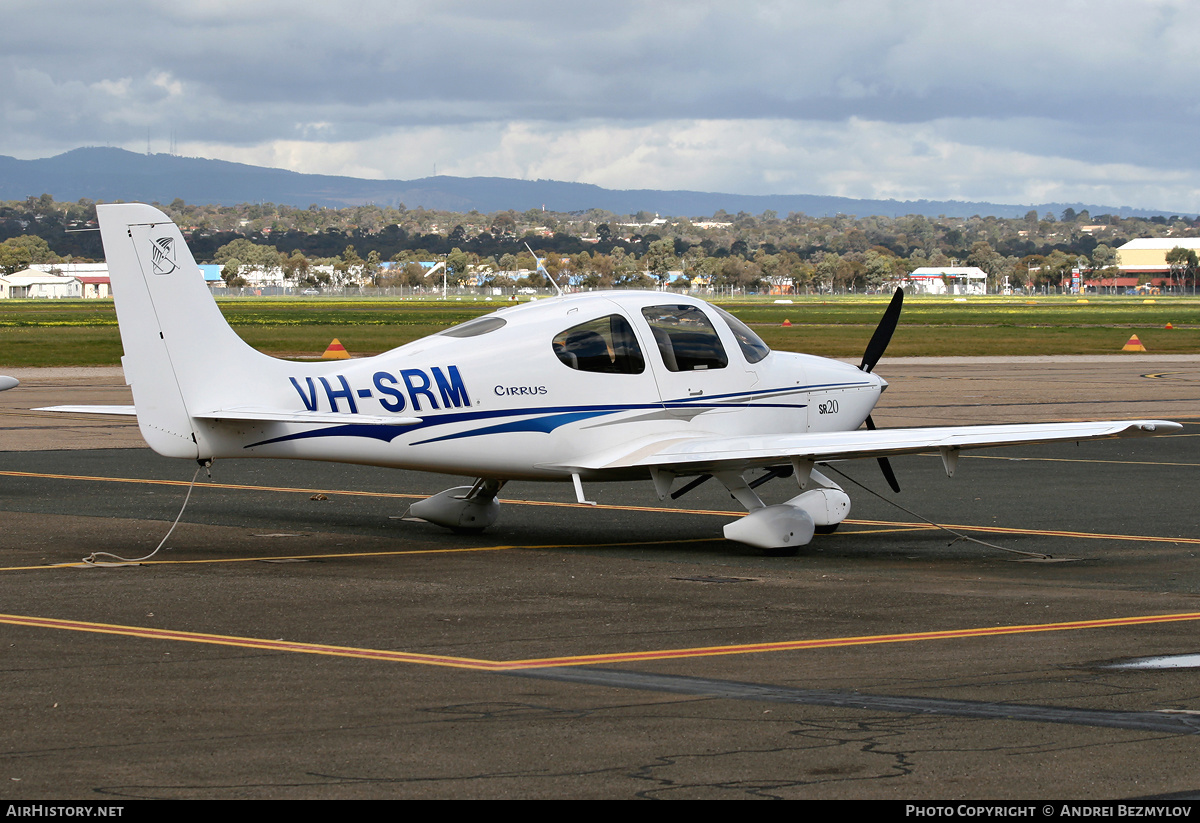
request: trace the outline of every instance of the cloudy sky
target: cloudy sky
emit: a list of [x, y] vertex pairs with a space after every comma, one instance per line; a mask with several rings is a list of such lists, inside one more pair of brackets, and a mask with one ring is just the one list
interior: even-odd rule
[[639, 2], [328, 0], [85, 1], [4, 0], [0, 40], [0, 153], [31, 160], [89, 144], [166, 152], [231, 160], [308, 172], [408, 179], [436, 174], [558, 179], [618, 188], [686, 189], [754, 194], [823, 194], [873, 198], [986, 200], [1003, 203], [1080, 202], [1200, 213], [1200, 3], [1170, 0], [966, 2], [899, 0], [758, 2]]

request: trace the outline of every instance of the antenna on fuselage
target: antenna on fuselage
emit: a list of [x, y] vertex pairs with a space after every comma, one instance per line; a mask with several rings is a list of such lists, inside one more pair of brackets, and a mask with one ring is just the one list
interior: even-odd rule
[[559, 296], [564, 296], [563, 291], [556, 281], [548, 272], [542, 264], [543, 258], [539, 258], [529, 245], [528, 242], [525, 242], [526, 247], [534, 258], [535, 262], [536, 270], [542, 273], [551, 283], [555, 288]]

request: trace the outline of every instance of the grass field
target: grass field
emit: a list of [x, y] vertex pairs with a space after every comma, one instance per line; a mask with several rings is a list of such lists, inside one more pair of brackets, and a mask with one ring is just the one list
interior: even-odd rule
[[[1131, 334], [1136, 333], [1149, 351], [1159, 353], [1200, 353], [1200, 298], [1160, 297], [1151, 301], [1130, 297], [1090, 297], [1085, 302], [1073, 297], [987, 297], [958, 302], [950, 298], [908, 297], [898, 330], [887, 353], [891, 356], [938, 355], [1030, 355], [1118, 353]], [[219, 299], [218, 305], [235, 330], [252, 346], [279, 357], [319, 355], [335, 336], [354, 354], [372, 354], [398, 346], [504, 305], [480, 300], [424, 301], [382, 299], [278, 298]], [[87, 300], [0, 300], [0, 366], [117, 365], [122, 352], [112, 301]], [[769, 299], [721, 301], [721, 305], [754, 327], [772, 348], [851, 358], [860, 355], [886, 305], [888, 296], [797, 299], [792, 304], [776, 304]]]

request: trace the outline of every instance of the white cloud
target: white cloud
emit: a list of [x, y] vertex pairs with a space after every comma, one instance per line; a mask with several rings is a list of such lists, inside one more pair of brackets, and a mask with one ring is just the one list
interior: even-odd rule
[[172, 97], [177, 97], [183, 95], [183, 85], [179, 80], [174, 78], [168, 72], [158, 72], [152, 79], [152, 84], [164, 90]]
[[682, 188], [754, 193], [811, 193], [871, 197], [996, 199], [1023, 203], [1049, 193], [1064, 200], [1104, 198], [1110, 204], [1200, 210], [1190, 179], [1200, 176], [1199, 111], [1193, 91], [1200, 79], [1200, 5], [1180, 0], [1026, 0], [986, 5], [937, 0], [778, 0], [739, 5], [703, 0], [564, 5], [543, 0], [427, 2], [416, 0], [358, 0], [342, 5], [312, 2], [201, 0], [178, 4], [123, 0], [98, 4], [11, 0], [0, 36], [0, 153], [33, 158], [81, 145], [111, 144], [144, 150], [147, 133], [161, 146], [175, 134], [183, 152], [314, 172], [408, 178], [438, 173], [575, 180], [620, 188]]
[[854, 118], [845, 123], [780, 120], [677, 120], [628, 125], [600, 121], [566, 124], [543, 121], [479, 124], [468, 127], [415, 127], [360, 141], [327, 143], [283, 139], [240, 149], [211, 144], [182, 144], [183, 153], [319, 173], [374, 178], [414, 179], [436, 174], [568, 180], [618, 189], [649, 188], [768, 194], [818, 193], [863, 198], [987, 200], [1000, 203], [1079, 202], [1200, 212], [1200, 187], [1188, 171], [1151, 168], [1131, 163], [1091, 163], [1052, 153], [1041, 154], [950, 139], [947, 134], [990, 133], [997, 125], [983, 120], [898, 124]]

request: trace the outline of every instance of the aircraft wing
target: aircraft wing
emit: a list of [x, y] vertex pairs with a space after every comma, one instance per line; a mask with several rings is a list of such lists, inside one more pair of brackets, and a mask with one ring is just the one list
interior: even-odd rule
[[1162, 435], [1183, 429], [1179, 423], [1157, 420], [1141, 420], [884, 429], [804, 434], [775, 434], [725, 437], [709, 436], [663, 438], [637, 441], [623, 448], [592, 455], [562, 468], [598, 471], [644, 467], [682, 474], [737, 470], [778, 465], [793, 459], [817, 462], [923, 453], [955, 454], [958, 450], [1029, 444]]
[[[407, 426], [416, 425], [422, 422], [421, 418], [413, 417], [377, 416], [331, 412], [281, 410], [262, 407], [238, 407], [229, 409], [215, 410], [192, 415], [197, 418], [230, 421], [303, 423], [316, 424], [341, 424], [352, 423], [376, 425]], [[135, 406], [65, 405], [39, 408], [33, 411], [63, 412], [67, 413], [136, 416]]]

